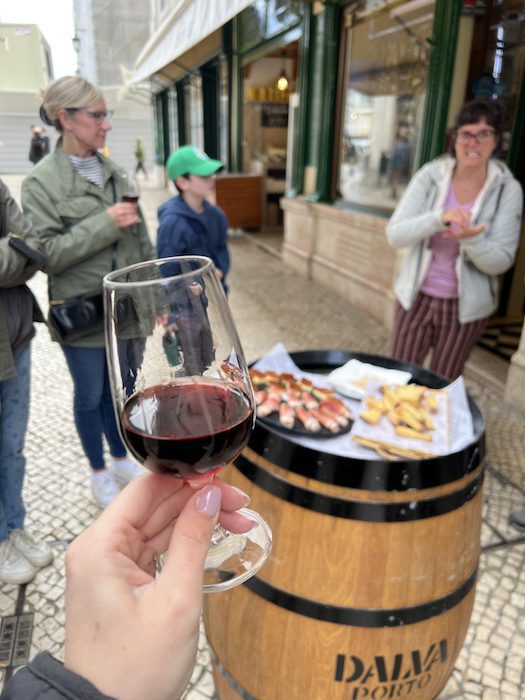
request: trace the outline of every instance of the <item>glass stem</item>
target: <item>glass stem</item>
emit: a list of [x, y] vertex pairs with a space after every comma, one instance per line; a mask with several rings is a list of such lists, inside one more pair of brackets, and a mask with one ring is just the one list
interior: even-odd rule
[[210, 546], [216, 546], [221, 544], [230, 537], [231, 537], [231, 533], [226, 530], [219, 524], [214, 527], [210, 541]]

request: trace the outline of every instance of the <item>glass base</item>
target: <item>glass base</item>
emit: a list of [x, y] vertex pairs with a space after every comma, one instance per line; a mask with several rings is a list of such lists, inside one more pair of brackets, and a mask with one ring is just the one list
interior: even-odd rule
[[[218, 592], [232, 588], [242, 583], [257, 573], [266, 561], [271, 551], [272, 543], [272, 532], [265, 520], [256, 512], [242, 507], [238, 512], [245, 514], [257, 523], [248, 533], [240, 534], [234, 534], [217, 525], [214, 530], [205, 563], [203, 585], [203, 592]], [[160, 573], [165, 560], [166, 554], [162, 554], [156, 558], [156, 570]]]
[[270, 554], [272, 542], [272, 534], [268, 525], [259, 514], [251, 510], [243, 508], [238, 511], [248, 516], [257, 523], [249, 532], [242, 534], [233, 534], [218, 525], [214, 531], [205, 564], [203, 588], [204, 592], [216, 592], [229, 589], [244, 582], [258, 572]]

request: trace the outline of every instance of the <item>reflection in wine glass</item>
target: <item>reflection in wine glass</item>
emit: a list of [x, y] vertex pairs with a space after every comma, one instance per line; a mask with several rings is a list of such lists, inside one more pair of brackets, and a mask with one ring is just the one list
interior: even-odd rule
[[[197, 256], [185, 256], [140, 263], [111, 273], [104, 278], [107, 352], [113, 398], [123, 439], [134, 456], [147, 468], [157, 473], [170, 474], [193, 483], [207, 479], [236, 458], [247, 443], [254, 421], [254, 397], [247, 366], [228, 303], [210, 259]], [[257, 524], [251, 531], [243, 535], [228, 533], [219, 526], [214, 532], [205, 571], [204, 589], [209, 591], [230, 588], [255, 574], [267, 558], [271, 545], [271, 532], [262, 518], [252, 511], [247, 511]]]

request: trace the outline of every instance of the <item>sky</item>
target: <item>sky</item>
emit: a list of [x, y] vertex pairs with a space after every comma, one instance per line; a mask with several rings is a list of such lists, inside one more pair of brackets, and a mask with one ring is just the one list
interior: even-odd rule
[[0, 0], [0, 23], [37, 24], [51, 48], [54, 72], [54, 77], [58, 78], [67, 75], [74, 75], [77, 69], [76, 54], [73, 48], [72, 39], [74, 35], [73, 10], [73, 0], [51, 0], [47, 2], [43, 0]]

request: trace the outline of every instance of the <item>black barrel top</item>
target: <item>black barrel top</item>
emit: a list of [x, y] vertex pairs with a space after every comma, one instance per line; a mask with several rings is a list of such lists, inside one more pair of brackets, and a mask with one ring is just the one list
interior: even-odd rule
[[[377, 458], [368, 460], [340, 456], [323, 452], [321, 439], [319, 450], [310, 449], [291, 441], [285, 432], [272, 428], [257, 421], [249, 442], [249, 447], [269, 461], [282, 468], [309, 478], [339, 486], [375, 491], [402, 491], [430, 488], [456, 481], [476, 469], [482, 463], [485, 453], [485, 424], [480, 410], [471, 398], [467, 396], [473, 420], [474, 438], [468, 445], [458, 452], [425, 459], [390, 461]], [[302, 371], [325, 374], [353, 359], [387, 368], [411, 372], [412, 382], [439, 390], [449, 384], [449, 380], [414, 364], [377, 355], [339, 350], [316, 350], [290, 353], [290, 357]]]

